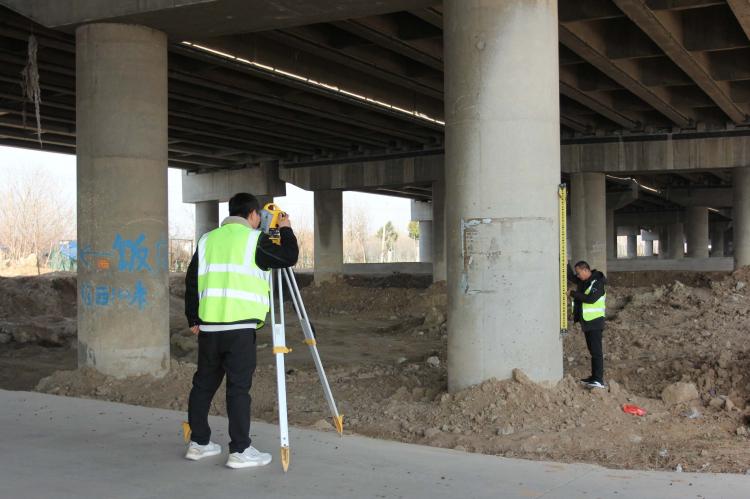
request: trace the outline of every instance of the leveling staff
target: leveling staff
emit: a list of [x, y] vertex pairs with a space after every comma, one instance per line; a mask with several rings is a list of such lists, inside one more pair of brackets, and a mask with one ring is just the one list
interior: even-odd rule
[[229, 217], [222, 222], [221, 226], [200, 238], [197, 249], [188, 268], [186, 278], [185, 311], [191, 331], [198, 336], [198, 364], [189, 398], [188, 414], [191, 436], [186, 459], [198, 460], [221, 453], [221, 446], [210, 441], [211, 430], [208, 423], [208, 414], [212, 399], [226, 373], [226, 395], [230, 442], [227, 466], [231, 468], [244, 468], [267, 465], [272, 459], [270, 454], [260, 452], [250, 444], [250, 389], [256, 364], [256, 330], [263, 326], [269, 309], [269, 269], [292, 267], [298, 260], [298, 245], [288, 217], [284, 214], [279, 218], [280, 244], [274, 244], [268, 235], [259, 230], [261, 219], [259, 201], [250, 193], [238, 193], [229, 200]]

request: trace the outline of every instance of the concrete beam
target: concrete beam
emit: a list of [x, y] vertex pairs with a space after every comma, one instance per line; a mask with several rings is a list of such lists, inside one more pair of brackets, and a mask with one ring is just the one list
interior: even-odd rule
[[731, 208], [733, 205], [733, 191], [732, 187], [697, 187], [695, 188], [670, 188], [666, 189], [658, 194], [663, 198], [686, 207], [691, 206], [706, 206], [714, 208]]
[[750, 3], [746, 0], [726, 0], [735, 15], [740, 25], [747, 36], [750, 40]]
[[708, 62], [707, 57], [704, 53], [691, 53], [679, 41], [684, 39], [683, 24], [680, 15], [676, 12], [667, 10], [655, 12], [648, 7], [646, 0], [614, 0], [614, 2], [635, 24], [653, 40], [672, 61], [694, 81], [729, 118], [736, 123], [740, 123], [746, 120], [746, 114], [730, 97], [729, 82], [718, 82], [712, 78], [707, 67]]
[[208, 201], [227, 202], [236, 192], [248, 192], [255, 195], [283, 196], [286, 192], [286, 187], [284, 183], [279, 177], [278, 172], [279, 168], [275, 164], [266, 163], [256, 167], [237, 170], [222, 170], [214, 172], [201, 174], [190, 174], [185, 171], [182, 177], [182, 199], [184, 203], [194, 203]]
[[599, 140], [593, 139], [589, 141], [576, 143], [565, 142], [562, 147], [562, 171], [568, 173], [589, 171], [594, 172], [619, 173], [668, 172], [676, 170], [700, 170], [721, 169], [750, 166], [750, 136], [737, 134], [738, 135], [709, 136], [694, 134], [694, 138], [688, 133], [678, 135], [668, 134], [653, 136], [644, 141], [639, 137]]
[[613, 60], [606, 54], [606, 43], [601, 34], [593, 30], [589, 24], [584, 23], [568, 24], [559, 24], [559, 38], [561, 43], [598, 69], [610, 78], [621, 85], [664, 115], [677, 125], [683, 127], [688, 126], [692, 121], [687, 110], [679, 109], [670, 103], [668, 96], [664, 94], [664, 90], [644, 85], [639, 79], [635, 61], [627, 59]]
[[405, 10], [425, 8], [434, 4], [434, 0], [382, 0], [375, 2], [368, 0], [283, 2], [283, 7], [277, 0], [254, 0], [251, 4], [238, 0], [221, 1], [209, 0], [153, 0], [79, 1], [71, 3], [54, 0], [2, 0], [2, 4], [46, 26], [64, 29], [88, 22], [111, 22], [116, 19], [120, 23], [139, 24], [160, 29], [176, 39], [195, 37], [270, 30], [285, 27], [311, 24], [340, 19], [356, 18]]
[[280, 179], [307, 190], [349, 190], [391, 186], [399, 186], [418, 183], [430, 183], [443, 179], [443, 171], [444, 155], [439, 155], [424, 156], [365, 162], [289, 168], [282, 167], [278, 169]]
[[654, 226], [678, 223], [683, 223], [685, 219], [684, 211], [678, 211], [647, 212], [639, 213], [615, 213], [615, 226], [620, 227], [626, 226], [633, 227], [640, 227], [646, 220], [649, 226]]
[[412, 200], [411, 205], [411, 220], [416, 221], [433, 221], [433, 212], [432, 203], [425, 201]]

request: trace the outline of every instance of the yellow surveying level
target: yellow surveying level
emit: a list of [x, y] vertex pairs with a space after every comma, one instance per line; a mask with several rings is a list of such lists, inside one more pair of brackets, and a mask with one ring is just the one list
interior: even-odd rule
[[559, 262], [560, 296], [560, 333], [562, 337], [568, 334], [568, 308], [567, 301], [568, 297], [567, 280], [567, 229], [566, 224], [567, 220], [566, 216], [567, 196], [567, 187], [564, 183], [559, 185], [558, 191], [559, 205], [559, 252], [560, 258]]
[[273, 243], [280, 245], [280, 238], [279, 219], [286, 215], [278, 206], [273, 203], [267, 203], [262, 209], [260, 213], [261, 221], [260, 228], [262, 232], [268, 234]]

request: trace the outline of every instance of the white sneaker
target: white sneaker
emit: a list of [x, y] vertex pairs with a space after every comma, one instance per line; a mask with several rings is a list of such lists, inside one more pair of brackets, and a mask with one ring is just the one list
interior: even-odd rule
[[254, 467], [264, 466], [268, 464], [272, 461], [272, 456], [268, 453], [263, 453], [259, 451], [252, 446], [250, 446], [241, 453], [236, 452], [229, 455], [226, 465], [227, 467], [236, 469]]
[[211, 442], [205, 445], [201, 445], [195, 442], [190, 441], [187, 452], [185, 456], [186, 459], [197, 461], [207, 457], [215, 456], [221, 453], [221, 446], [215, 443]]

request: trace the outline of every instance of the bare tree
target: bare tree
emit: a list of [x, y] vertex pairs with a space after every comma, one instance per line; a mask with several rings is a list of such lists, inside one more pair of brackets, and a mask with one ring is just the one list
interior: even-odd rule
[[345, 211], [344, 216], [344, 260], [349, 263], [367, 263], [367, 243], [369, 235], [369, 223], [365, 211], [360, 205], [350, 210]]
[[4, 247], [10, 261], [17, 261], [35, 254], [37, 273], [41, 273], [41, 268], [48, 266], [50, 254], [56, 245], [63, 239], [72, 238], [75, 233], [75, 224], [74, 211], [71, 204], [61, 193], [54, 179], [42, 171], [34, 170], [9, 181], [0, 190], [0, 246]]

